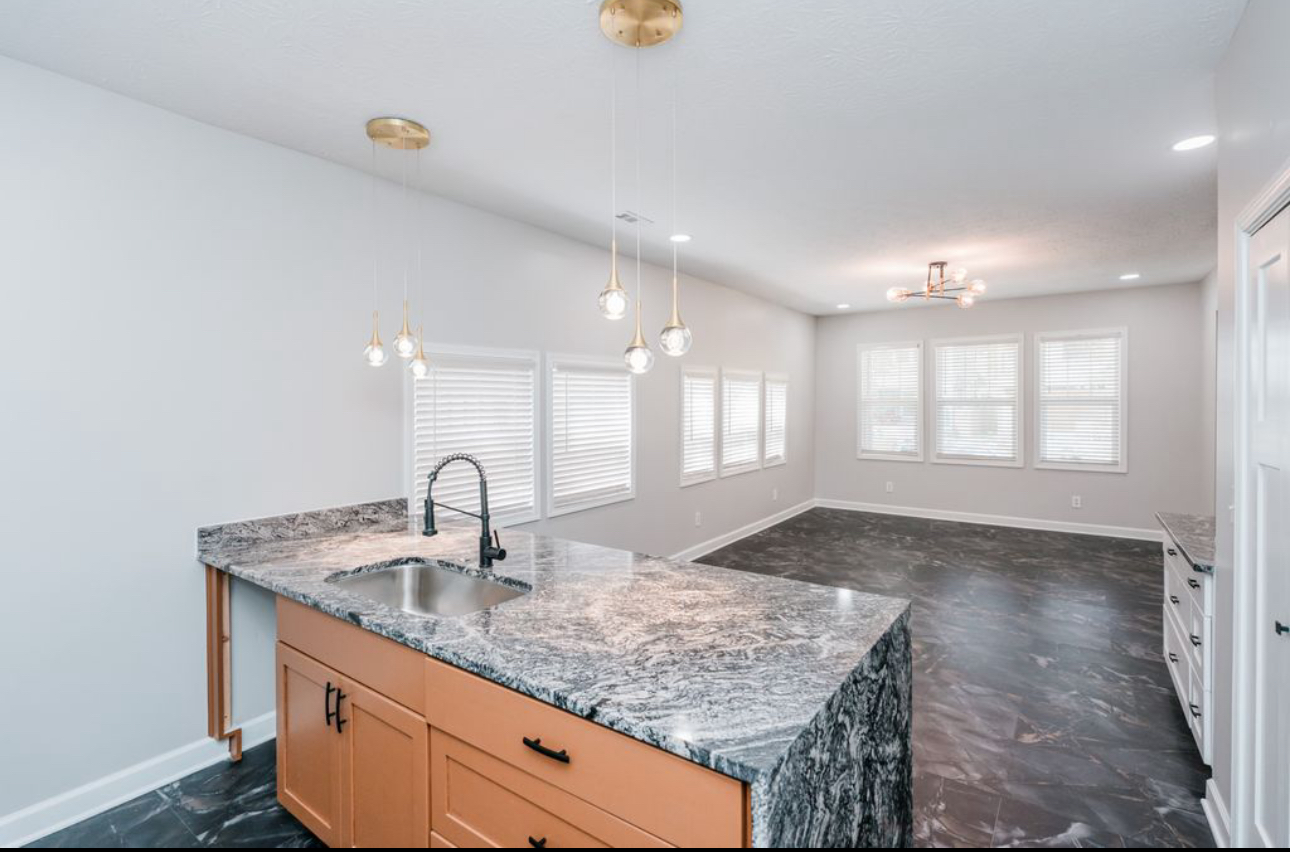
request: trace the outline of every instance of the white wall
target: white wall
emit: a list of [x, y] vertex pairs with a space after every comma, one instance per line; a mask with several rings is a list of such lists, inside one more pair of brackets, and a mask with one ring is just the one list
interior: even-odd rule
[[1218, 306], [1219, 298], [1217, 270], [1213, 270], [1201, 283], [1201, 310], [1199, 336], [1201, 351], [1201, 413], [1203, 468], [1203, 492], [1206, 498], [1206, 514], [1214, 514], [1217, 469], [1216, 460], [1217, 425], [1217, 386]]
[[[1197, 340], [1200, 321], [1200, 287], [1193, 284], [983, 302], [968, 312], [951, 305], [918, 306], [820, 319], [817, 330], [816, 484], [818, 498], [845, 501], [1140, 529], [1159, 529], [1152, 515], [1157, 511], [1199, 512], [1205, 509], [1200, 408], [1201, 349]], [[1027, 334], [1024, 365], [1026, 468], [1012, 468], [856, 459], [856, 344], [1022, 332]], [[1039, 332], [1111, 327], [1128, 327], [1128, 473], [1072, 472], [1034, 469], [1033, 410], [1033, 334]], [[930, 434], [930, 403], [925, 403], [925, 440]], [[1073, 493], [1082, 496], [1083, 509], [1070, 508]], [[888, 480], [896, 486], [893, 494], [884, 492]]]
[[1240, 212], [1290, 161], [1290, 89], [1283, 82], [1290, 79], [1290, 52], [1285, 49], [1286, 34], [1290, 32], [1290, 4], [1279, 0], [1251, 0], [1217, 72], [1216, 99], [1218, 122], [1218, 362], [1217, 409], [1220, 413], [1217, 430], [1217, 533], [1214, 763], [1214, 782], [1225, 803], [1230, 806], [1232, 773], [1231, 732], [1233, 586], [1231, 575], [1233, 560], [1233, 527], [1230, 507], [1234, 498], [1235, 330], [1235, 221]]
[[[194, 556], [194, 529], [201, 525], [403, 494], [403, 373], [393, 365], [374, 372], [360, 361], [371, 309], [366, 176], [333, 164], [217, 129], [18, 63], [0, 58], [0, 207], [3, 365], [0, 369], [5, 464], [0, 503], [6, 608], [0, 631], [3, 730], [9, 731], [0, 783], [0, 816], [205, 736], [203, 580]], [[686, 279], [683, 309], [697, 340], [688, 363], [783, 371], [792, 378], [788, 465], [680, 491], [677, 486], [677, 363], [665, 360], [639, 382], [638, 499], [542, 525], [554, 533], [656, 553], [676, 552], [812, 497], [814, 319], [708, 283]], [[428, 196], [419, 218], [431, 288], [424, 317], [430, 340], [618, 356], [631, 329], [599, 319], [594, 300], [607, 274], [607, 251]], [[240, 719], [271, 708], [271, 613], [263, 596], [235, 591], [235, 710]], [[646, 311], [652, 335], [665, 318], [666, 271], [647, 270]], [[391, 338], [400, 295], [392, 281], [381, 293], [385, 338]], [[704, 527], [693, 526], [695, 508], [703, 509]]]

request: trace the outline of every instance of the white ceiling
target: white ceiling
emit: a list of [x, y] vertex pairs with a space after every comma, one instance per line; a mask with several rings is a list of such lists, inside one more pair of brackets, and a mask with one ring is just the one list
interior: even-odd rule
[[1182, 154], [1169, 150], [1177, 139], [1213, 130], [1212, 73], [1245, 5], [1237, 0], [687, 0], [684, 31], [670, 44], [642, 52], [646, 192], [638, 202], [633, 185], [632, 53], [607, 41], [598, 31], [598, 0], [413, 0], [8, 0], [0, 5], [0, 53], [232, 130], [362, 169], [371, 155], [362, 125], [376, 114], [406, 115], [427, 123], [435, 137], [422, 162], [426, 189], [601, 246], [608, 241], [609, 70], [615, 62], [621, 91], [619, 208], [638, 209], [660, 222], [644, 232], [649, 255], [665, 260], [669, 229], [668, 120], [673, 68], [680, 70], [679, 229], [695, 236], [682, 255], [683, 269], [813, 313], [880, 307], [887, 287], [919, 283], [930, 260], [947, 259], [990, 281], [992, 298], [1120, 287], [1119, 273], [1140, 271], [1142, 285], [1198, 280], [1213, 266], [1215, 247], [1215, 157], [1213, 148]]

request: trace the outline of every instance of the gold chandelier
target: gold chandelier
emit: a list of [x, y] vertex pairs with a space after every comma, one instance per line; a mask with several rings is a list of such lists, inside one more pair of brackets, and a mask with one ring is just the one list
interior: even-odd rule
[[946, 273], [948, 264], [944, 261], [929, 263], [926, 283], [921, 290], [893, 287], [886, 292], [887, 300], [894, 303], [902, 303], [913, 297], [920, 297], [927, 301], [934, 299], [951, 300], [956, 302], [961, 309], [970, 309], [975, 303], [977, 298], [983, 295], [987, 290], [986, 282], [980, 278], [967, 282], [967, 270], [961, 267], [950, 270], [948, 277]]

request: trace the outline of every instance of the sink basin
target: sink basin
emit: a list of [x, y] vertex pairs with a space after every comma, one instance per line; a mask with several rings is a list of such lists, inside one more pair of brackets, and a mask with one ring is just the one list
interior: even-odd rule
[[350, 575], [336, 580], [336, 584], [347, 591], [414, 614], [423, 615], [458, 616], [486, 609], [526, 594], [524, 590], [475, 577], [437, 566], [424, 564], [408, 564]]

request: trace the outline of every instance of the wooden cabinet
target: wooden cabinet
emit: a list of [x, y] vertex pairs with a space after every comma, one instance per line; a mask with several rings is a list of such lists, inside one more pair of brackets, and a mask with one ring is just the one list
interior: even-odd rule
[[743, 846], [748, 842], [747, 788], [740, 782], [439, 661], [353, 625], [280, 597], [278, 601], [278, 791], [280, 803], [329, 846], [450, 848], [487, 846], [594, 847]]
[[280, 802], [328, 846], [341, 845], [341, 739], [329, 714], [341, 682], [338, 674], [308, 657], [279, 642], [277, 648], [277, 791]]
[[427, 845], [429, 828], [429, 729], [423, 718], [358, 683], [347, 678], [342, 680], [346, 698], [340, 711], [345, 724], [341, 757], [343, 845], [355, 847], [423, 848]]
[[428, 790], [429, 776], [428, 726], [423, 718], [280, 641], [277, 645], [278, 693], [278, 800], [325, 843], [333, 847], [427, 847], [429, 840]]

